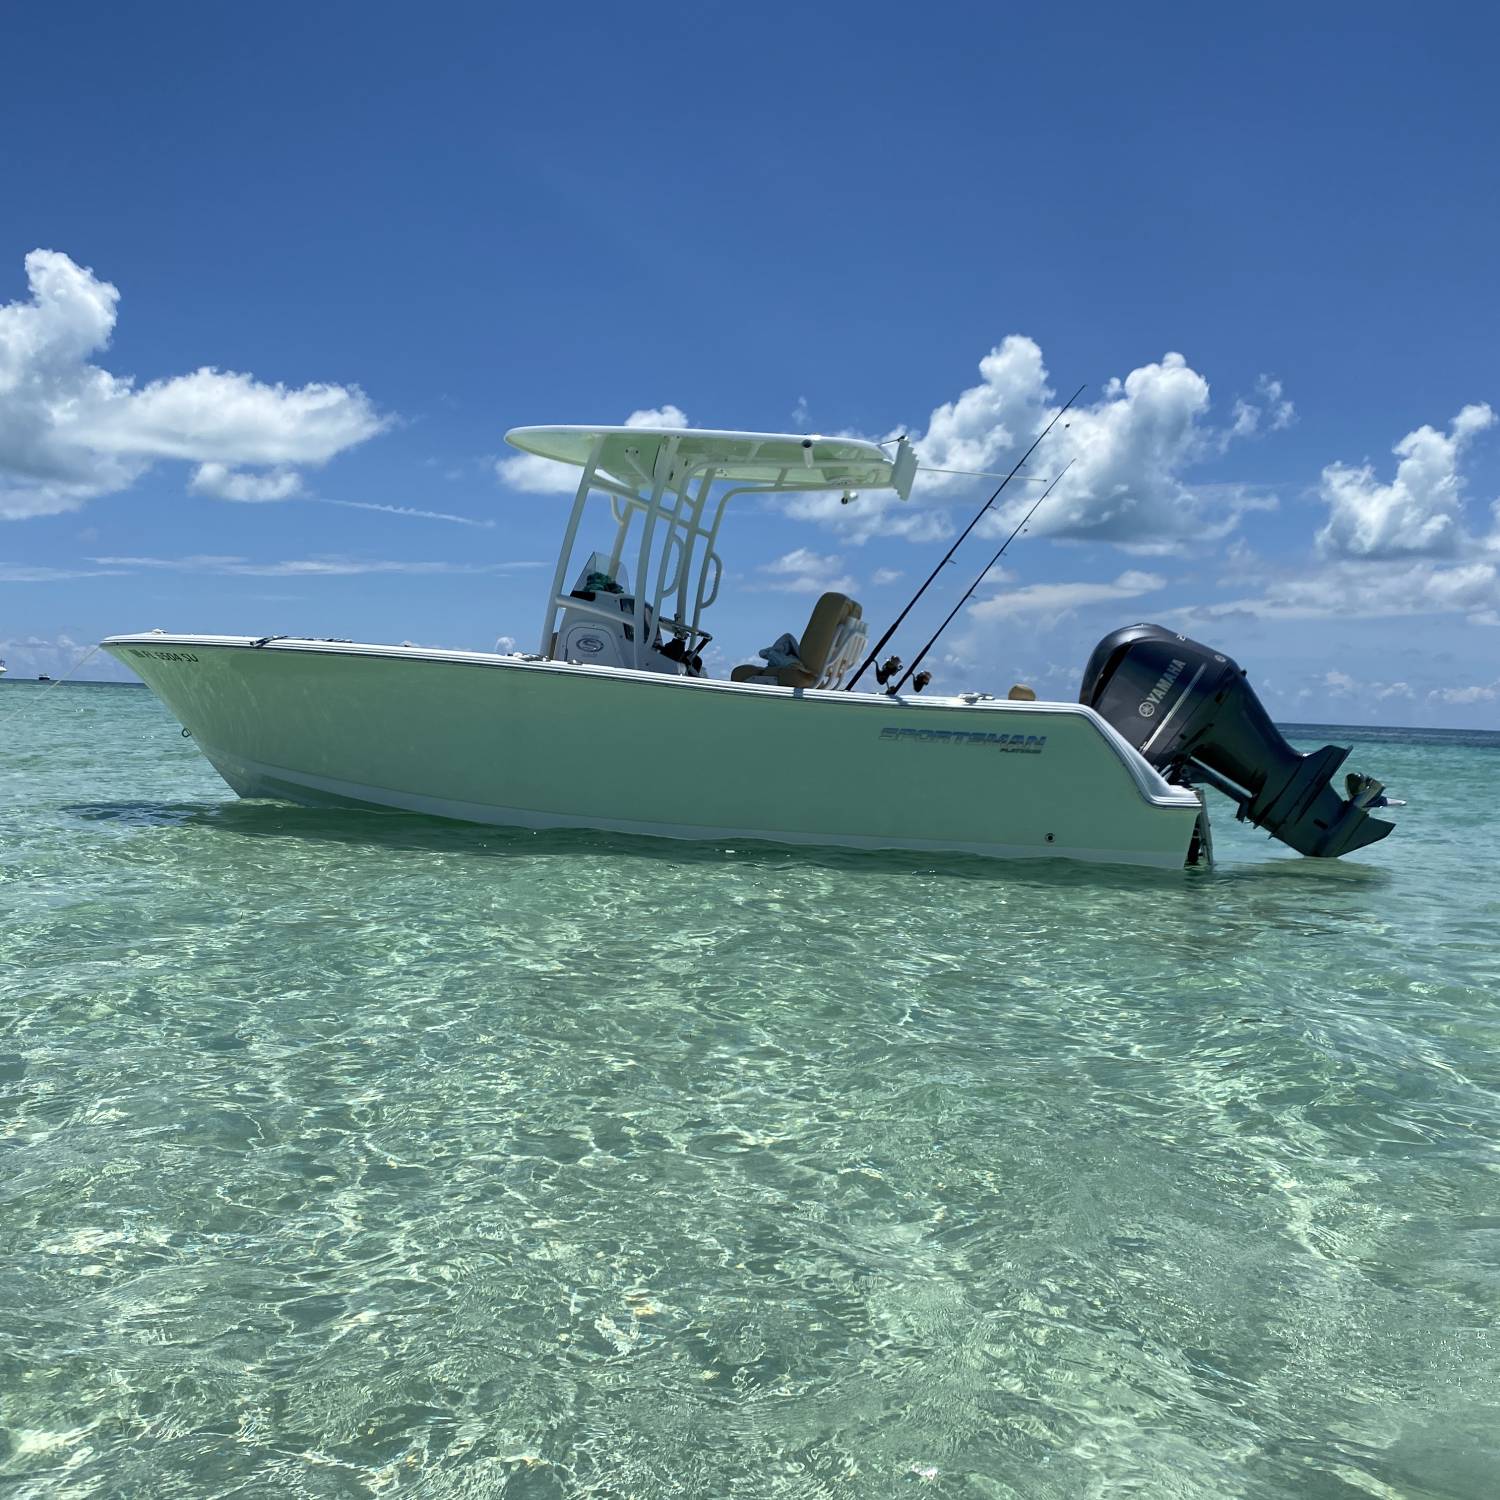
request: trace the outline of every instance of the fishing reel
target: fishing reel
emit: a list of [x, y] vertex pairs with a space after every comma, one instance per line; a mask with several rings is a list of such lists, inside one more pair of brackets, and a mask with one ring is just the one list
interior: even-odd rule
[[883, 686], [901, 670], [903, 663], [899, 657], [892, 655], [883, 662], [875, 667], [874, 674], [879, 685]]

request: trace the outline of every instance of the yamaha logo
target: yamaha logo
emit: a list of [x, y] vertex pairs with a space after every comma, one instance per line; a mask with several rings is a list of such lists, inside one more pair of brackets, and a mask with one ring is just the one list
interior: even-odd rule
[[1186, 665], [1185, 661], [1174, 658], [1138, 707], [1137, 711], [1140, 716], [1148, 719], [1154, 716], [1161, 702]]

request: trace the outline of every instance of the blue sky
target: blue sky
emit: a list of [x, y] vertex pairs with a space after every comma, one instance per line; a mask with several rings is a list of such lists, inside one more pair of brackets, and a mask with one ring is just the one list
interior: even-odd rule
[[[1421, 724], [1500, 725], [1500, 381], [1495, 290], [1500, 116], [1490, 75], [1500, 23], [1480, 6], [1429, 16], [1390, 6], [1261, 9], [944, 6], [558, 8], [161, 5], [10, 14], [0, 115], [0, 651], [15, 672], [55, 671], [103, 633], [142, 628], [335, 635], [489, 648], [501, 635], [533, 647], [564, 502], [524, 492], [503, 464], [505, 428], [530, 422], [610, 422], [672, 405], [700, 426], [920, 435], [929, 462], [1006, 468], [1054, 403], [1087, 381], [1080, 419], [1033, 463], [1037, 474], [1078, 459], [1049, 510], [945, 641], [939, 686], [994, 688], [1019, 679], [1070, 697], [1091, 645], [1107, 629], [1142, 618], [1171, 622], [1241, 659], [1279, 718]], [[729, 529], [717, 630], [728, 664], [802, 623], [821, 584], [848, 579], [876, 620], [896, 610], [983, 491], [930, 477], [911, 507], [742, 511]], [[908, 655], [952, 604], [951, 593], [914, 621]], [[951, 586], [984, 560], [978, 538]]]

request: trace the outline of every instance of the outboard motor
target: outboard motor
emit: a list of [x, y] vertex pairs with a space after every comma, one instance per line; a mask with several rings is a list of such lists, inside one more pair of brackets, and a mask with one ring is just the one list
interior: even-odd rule
[[1138, 624], [1107, 635], [1094, 650], [1086, 668], [1079, 700], [1097, 711], [1170, 781], [1209, 783], [1236, 803], [1240, 814], [1304, 855], [1336, 857], [1383, 839], [1395, 825], [1369, 817], [1367, 808], [1386, 805], [1382, 784], [1366, 776], [1348, 775], [1343, 798], [1329, 782], [1350, 751], [1333, 745], [1305, 755], [1294, 750], [1277, 730], [1233, 659], [1156, 624]]

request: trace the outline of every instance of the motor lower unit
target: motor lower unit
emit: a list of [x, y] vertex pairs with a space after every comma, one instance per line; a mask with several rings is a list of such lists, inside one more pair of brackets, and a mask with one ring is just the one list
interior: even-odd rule
[[1235, 802], [1239, 814], [1306, 856], [1336, 857], [1383, 839], [1395, 825], [1370, 817], [1368, 809], [1387, 805], [1382, 784], [1368, 776], [1347, 775], [1343, 797], [1330, 782], [1350, 752], [1334, 745], [1303, 755], [1292, 748], [1272, 722], [1235, 661], [1206, 646], [1155, 624], [1137, 624], [1108, 634], [1094, 650], [1085, 670], [1079, 701], [1095, 709], [1171, 782], [1211, 785]]

